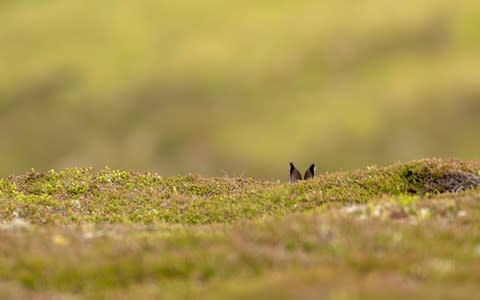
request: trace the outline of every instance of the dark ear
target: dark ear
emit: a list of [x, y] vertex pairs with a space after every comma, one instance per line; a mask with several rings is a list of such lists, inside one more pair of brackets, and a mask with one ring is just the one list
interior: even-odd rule
[[309, 168], [307, 170], [304, 175], [304, 178], [305, 180], [312, 179], [315, 177], [315, 164], [311, 164]]
[[290, 183], [293, 183], [297, 181], [302, 179], [301, 174], [295, 167], [293, 163], [291, 162], [288, 164], [290, 165], [289, 180]]

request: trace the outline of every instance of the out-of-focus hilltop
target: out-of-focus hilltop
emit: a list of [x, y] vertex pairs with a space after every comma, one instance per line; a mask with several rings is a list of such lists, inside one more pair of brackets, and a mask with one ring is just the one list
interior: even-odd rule
[[295, 160], [301, 167], [316, 161], [320, 170], [334, 170], [432, 156], [454, 156], [467, 159], [478, 159], [480, 121], [480, 3], [476, 1], [406, 1], [393, 4], [380, 0], [356, 3], [333, 1], [260, 1], [228, 3], [221, 1], [148, 1], [126, 2], [85, 0], [78, 2], [46, 1], [3, 1], [0, 6], [0, 176], [23, 172], [33, 167], [39, 170], [72, 166], [88, 166], [157, 171], [164, 175], [192, 172], [207, 175], [231, 174], [275, 178], [287, 173], [288, 161]]

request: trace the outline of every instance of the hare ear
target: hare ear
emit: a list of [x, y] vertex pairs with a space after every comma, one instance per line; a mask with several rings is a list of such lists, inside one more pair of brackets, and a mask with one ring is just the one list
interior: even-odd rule
[[304, 175], [304, 178], [305, 180], [312, 179], [315, 177], [315, 164], [311, 164], [309, 168], [307, 170]]
[[302, 179], [301, 174], [295, 167], [293, 163], [291, 162], [288, 164], [290, 165], [289, 180], [290, 183], [293, 183], [297, 181]]

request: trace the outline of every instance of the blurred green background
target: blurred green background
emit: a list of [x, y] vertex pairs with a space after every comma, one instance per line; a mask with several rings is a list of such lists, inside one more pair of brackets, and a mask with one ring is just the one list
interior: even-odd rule
[[236, 175], [286, 179], [289, 161], [295, 161], [302, 170], [311, 162], [316, 162], [319, 171], [346, 169], [433, 156], [453, 156], [466, 159], [478, 159], [480, 155], [480, 34], [480, 1], [387, 1], [383, 0], [351, 1], [262, 0], [250, 1], [119, 1], [1, 0], [0, 6], [0, 176], [24, 172], [33, 167], [38, 170], [76, 166], [110, 167], [131, 170], [151, 170], [167, 176], [191, 172], [206, 175]]

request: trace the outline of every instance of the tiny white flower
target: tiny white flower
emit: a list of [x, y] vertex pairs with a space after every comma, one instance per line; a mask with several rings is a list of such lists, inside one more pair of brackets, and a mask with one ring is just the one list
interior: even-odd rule
[[80, 209], [81, 208], [81, 204], [79, 200], [74, 200], [73, 202], [73, 206], [76, 208]]
[[425, 219], [430, 217], [431, 215], [430, 210], [427, 208], [421, 208], [419, 212], [419, 214], [420, 218], [421, 218]]
[[382, 211], [381, 207], [377, 206], [377, 208], [376, 206], [372, 214], [375, 217], [380, 217], [382, 213]]
[[83, 233], [83, 238], [86, 239], [90, 239], [94, 237], [94, 233], [92, 232], [87, 232]]
[[84, 232], [82, 236], [86, 240], [100, 237], [104, 235], [104, 232], [100, 231], [86, 231], [88, 232]]
[[348, 206], [342, 209], [342, 213], [343, 212], [347, 214], [351, 214], [359, 210], [360, 208], [360, 206], [353, 204], [354, 205]]
[[21, 218], [16, 217], [16, 218], [8, 222], [1, 224], [0, 225], [0, 229], [6, 230], [17, 229], [27, 229], [30, 227], [30, 223], [28, 221]]
[[366, 218], [368, 217], [364, 214], [360, 215], [360, 217], [358, 219], [363, 221], [364, 220], [368, 219]]

